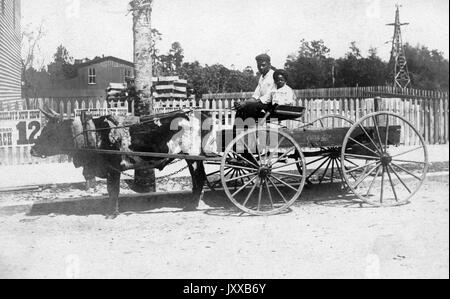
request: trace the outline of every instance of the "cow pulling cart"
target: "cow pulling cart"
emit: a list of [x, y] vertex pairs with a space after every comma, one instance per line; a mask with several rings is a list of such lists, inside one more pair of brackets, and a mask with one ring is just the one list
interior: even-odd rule
[[[63, 152], [78, 156], [87, 168], [97, 165], [93, 170], [96, 176], [108, 178], [108, 192], [118, 211], [118, 201], [120, 172], [128, 169], [163, 168], [176, 159], [186, 160], [190, 168], [194, 186], [194, 196], [201, 194], [205, 181], [212, 190], [222, 189], [233, 204], [243, 212], [254, 215], [273, 215], [288, 210], [300, 197], [305, 184], [341, 181], [344, 186], [353, 192], [359, 202], [377, 206], [392, 206], [405, 204], [419, 190], [425, 179], [428, 167], [428, 155], [424, 140], [418, 131], [403, 117], [389, 112], [377, 112], [366, 116], [355, 122], [338, 115], [330, 115], [302, 125], [293, 131], [283, 126], [283, 121], [294, 121], [303, 117], [304, 107], [279, 106], [266, 114], [256, 123], [236, 123], [231, 130], [219, 130], [214, 126], [204, 125], [204, 120], [211, 121], [211, 110], [188, 110], [138, 119], [126, 120], [129, 124], [119, 123], [109, 117], [94, 120], [94, 129], [88, 130], [86, 124], [75, 126], [76, 120], [63, 121], [54, 113], [46, 113], [50, 120], [32, 151], [35, 156], [46, 156]], [[97, 137], [91, 135], [91, 144], [99, 141], [104, 145], [96, 148], [84, 146], [70, 149], [74, 137], [87, 146], [90, 133], [96, 133]], [[405, 144], [405, 135], [414, 135], [418, 143], [408, 148], [398, 147]], [[79, 128], [78, 133], [70, 138], [61, 137], [74, 132], [75, 127]], [[132, 137], [126, 143], [124, 136]], [[204, 164], [209, 172], [205, 173]]]

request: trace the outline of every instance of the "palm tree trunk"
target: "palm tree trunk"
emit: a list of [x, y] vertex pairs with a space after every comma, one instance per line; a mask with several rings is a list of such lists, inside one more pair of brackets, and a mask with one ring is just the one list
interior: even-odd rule
[[[152, 56], [151, 49], [152, 41], [151, 18], [153, 0], [132, 0], [130, 4], [133, 15], [134, 60], [135, 82], [136, 91], [138, 95], [138, 99], [135, 103], [135, 112], [136, 116], [149, 115], [153, 113], [152, 84]], [[135, 184], [139, 192], [152, 192], [156, 191], [155, 174], [154, 170], [135, 170]]]

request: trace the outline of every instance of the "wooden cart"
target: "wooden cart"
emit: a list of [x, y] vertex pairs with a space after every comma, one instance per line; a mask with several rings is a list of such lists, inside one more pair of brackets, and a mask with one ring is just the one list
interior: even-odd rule
[[[318, 184], [339, 182], [356, 196], [356, 201], [375, 206], [394, 206], [408, 203], [424, 182], [428, 167], [427, 147], [422, 136], [407, 120], [400, 116], [389, 112], [378, 112], [366, 116], [356, 122], [339, 115], [330, 115], [302, 125], [299, 129], [290, 130], [276, 123], [285, 120], [300, 119], [304, 113], [301, 107], [279, 107], [279, 108], [264, 118], [257, 127], [228, 131], [221, 131], [217, 137], [223, 141], [217, 146], [221, 156], [220, 161], [204, 161], [210, 165], [216, 166], [216, 170], [208, 172], [208, 185], [212, 190], [223, 189], [234, 205], [244, 212], [254, 215], [273, 215], [285, 211], [299, 199], [306, 183], [311, 184]], [[404, 129], [417, 135], [420, 142], [414, 147], [399, 147], [404, 144]], [[276, 118], [269, 125], [264, 121]]]

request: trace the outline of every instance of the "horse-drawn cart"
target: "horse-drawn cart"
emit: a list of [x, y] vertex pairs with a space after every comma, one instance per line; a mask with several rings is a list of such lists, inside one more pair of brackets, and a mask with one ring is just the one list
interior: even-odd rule
[[[428, 155], [424, 140], [416, 128], [401, 116], [388, 112], [379, 112], [368, 115], [354, 122], [341, 115], [331, 115], [301, 125], [295, 131], [283, 126], [283, 121], [300, 121], [304, 111], [304, 107], [278, 106], [256, 123], [235, 123], [233, 129], [221, 130], [203, 125], [203, 120], [211, 116], [211, 111], [197, 110], [182, 111], [132, 120], [130, 124], [116, 123], [113, 119], [105, 118], [96, 122], [93, 130], [87, 130], [85, 125], [78, 124], [78, 134], [65, 139], [54, 137], [62, 132], [74, 133], [76, 121], [62, 122], [56, 114], [46, 114], [52, 120], [41, 136], [33, 150], [35, 156], [44, 156], [58, 153], [57, 149], [65, 153], [80, 155], [86, 168], [96, 164], [95, 172], [108, 179], [108, 189], [111, 198], [115, 200], [117, 212], [120, 172], [127, 169], [163, 168], [176, 158], [188, 161], [194, 185], [194, 194], [200, 194], [206, 178], [208, 186], [213, 190], [222, 189], [234, 205], [242, 211], [254, 215], [272, 215], [285, 211], [299, 199], [305, 184], [318, 184], [340, 182], [356, 196], [358, 202], [378, 206], [404, 205], [419, 190], [425, 179], [428, 167]], [[91, 144], [100, 143], [98, 147], [68, 147], [75, 138], [87, 146], [90, 133], [96, 133]], [[406, 135], [414, 135], [418, 143], [411, 147], [403, 147]], [[204, 173], [204, 163], [209, 171]], [[125, 136], [132, 137], [127, 142]], [[182, 119], [174, 122], [176, 117]], [[125, 133], [118, 134], [125, 129]]]

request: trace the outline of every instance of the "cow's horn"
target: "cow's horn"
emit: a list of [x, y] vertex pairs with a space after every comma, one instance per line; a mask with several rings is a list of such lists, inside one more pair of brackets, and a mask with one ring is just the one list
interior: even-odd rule
[[53, 115], [55, 117], [60, 117], [60, 114], [53, 110], [54, 109], [48, 108], [48, 112], [49, 110]]
[[47, 118], [51, 119], [55, 118], [55, 114], [54, 116], [53, 114], [49, 112], [44, 110], [44, 109], [39, 108], [39, 109]]

